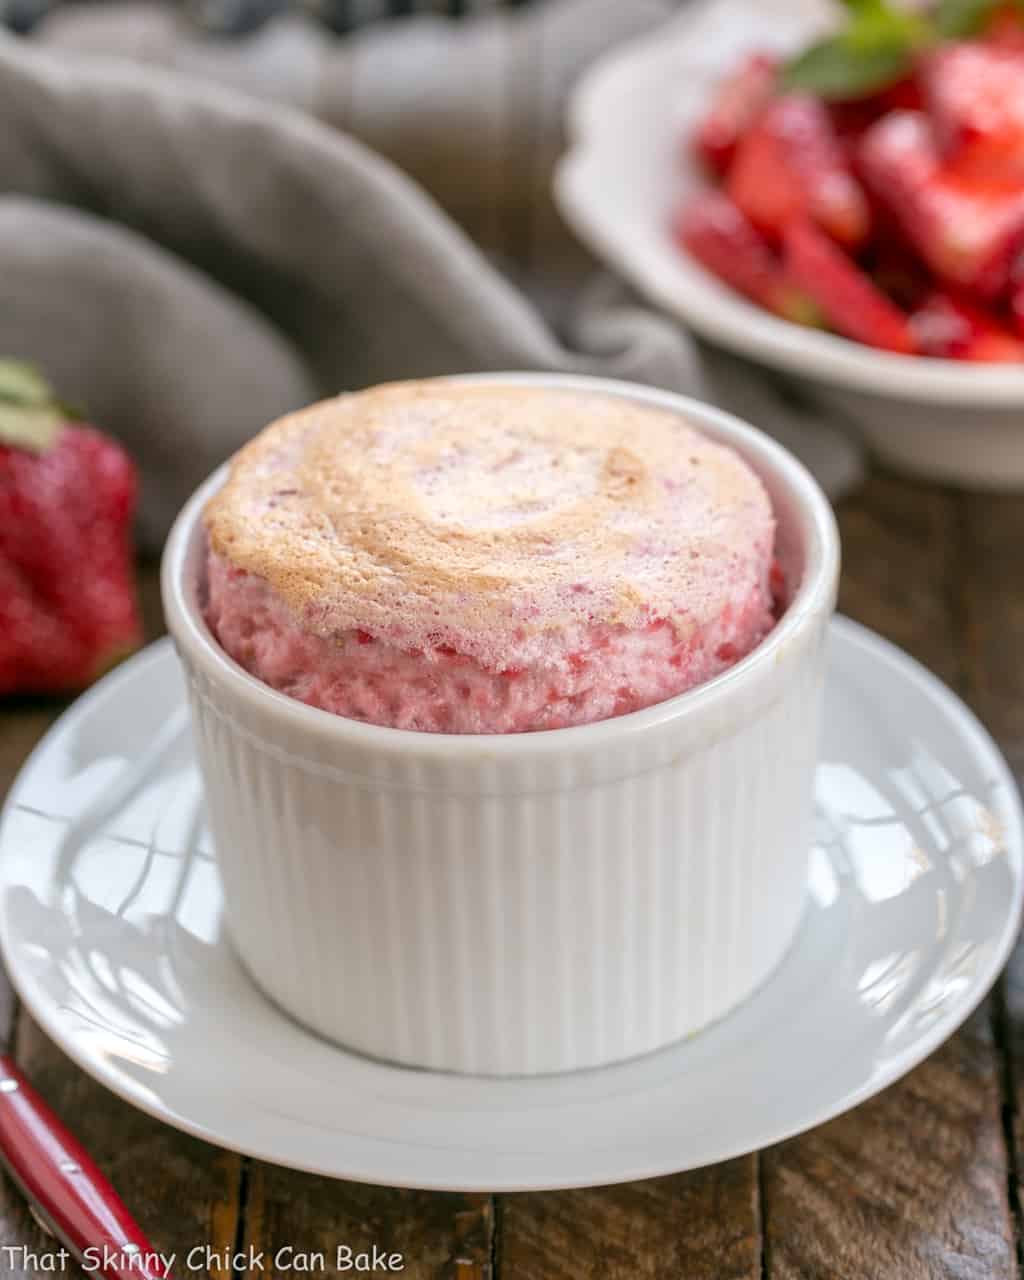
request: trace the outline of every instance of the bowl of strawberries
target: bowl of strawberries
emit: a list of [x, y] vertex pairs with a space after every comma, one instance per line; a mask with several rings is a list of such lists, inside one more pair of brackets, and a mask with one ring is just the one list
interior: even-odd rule
[[675, 21], [606, 57], [578, 85], [568, 112], [571, 144], [556, 173], [555, 193], [563, 213], [586, 242], [635, 286], [700, 336], [797, 378], [814, 401], [857, 424], [881, 457], [898, 467], [967, 486], [1024, 488], [1024, 0], [929, 0], [911, 5], [889, 0], [699, 0]]

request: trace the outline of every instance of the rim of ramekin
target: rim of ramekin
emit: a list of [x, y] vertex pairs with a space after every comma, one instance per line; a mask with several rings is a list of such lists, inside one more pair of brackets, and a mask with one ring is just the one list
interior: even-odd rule
[[441, 376], [435, 380], [535, 386], [613, 395], [674, 411], [718, 440], [734, 446], [759, 473], [781, 486], [802, 516], [804, 570], [802, 583], [776, 627], [751, 653], [720, 675], [687, 691], [643, 709], [584, 725], [508, 734], [449, 734], [373, 725], [307, 705], [262, 683], [227, 655], [210, 632], [184, 580], [193, 534], [207, 501], [223, 482], [228, 464], [221, 466], [194, 492], [174, 522], [162, 557], [161, 586], [167, 624], [177, 646], [199, 670], [266, 714], [317, 737], [386, 754], [416, 755], [422, 758], [518, 758], [598, 747], [612, 740], [644, 734], [738, 696], [763, 672], [772, 669], [779, 655], [809, 618], [833, 611], [840, 554], [838, 529], [828, 500], [807, 468], [777, 441], [733, 415], [683, 395], [622, 380], [575, 374], [507, 372]]

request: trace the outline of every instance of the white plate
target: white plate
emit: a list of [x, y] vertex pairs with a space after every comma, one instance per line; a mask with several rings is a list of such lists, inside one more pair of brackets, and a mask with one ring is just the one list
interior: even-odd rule
[[25, 1003], [52, 1038], [84, 1069], [142, 1110], [210, 1141], [281, 1164], [369, 1182], [440, 1189], [540, 1189], [628, 1180], [704, 1165], [783, 1139], [861, 1102], [906, 1072], [940, 1044], [978, 1004], [1004, 963], [1017, 932], [1022, 896], [1022, 820], [1014, 783], [992, 741], [954, 695], [900, 651], [846, 620], [832, 629], [823, 747], [817, 785], [819, 819], [807, 915], [793, 951], [754, 999], [707, 1032], [657, 1054], [612, 1068], [562, 1076], [496, 1081], [398, 1069], [342, 1052], [293, 1024], [254, 989], [222, 935], [218, 877], [201, 819], [201, 792], [184, 719], [182, 682], [171, 645], [163, 640], [116, 671], [64, 715], [30, 759], [11, 794], [0, 831], [0, 936], [8, 969]]
[[584, 241], [646, 296], [705, 337], [725, 347], [809, 381], [826, 404], [851, 414], [879, 451], [897, 464], [941, 478], [999, 487], [1024, 485], [1024, 368], [1018, 365], [970, 366], [961, 362], [897, 356], [790, 323], [746, 302], [678, 247], [670, 233], [671, 211], [707, 181], [685, 146], [722, 74], [753, 48], [790, 54], [836, 23], [837, 5], [822, 0], [694, 0], [677, 19], [607, 54], [583, 77], [570, 98], [568, 119], [570, 146], [555, 174], [555, 196], [565, 218]]

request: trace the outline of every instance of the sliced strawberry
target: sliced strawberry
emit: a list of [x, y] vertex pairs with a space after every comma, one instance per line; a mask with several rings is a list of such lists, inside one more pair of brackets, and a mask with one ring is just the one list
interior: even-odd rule
[[911, 315], [911, 324], [922, 353], [933, 357], [951, 359], [964, 358], [966, 352], [977, 335], [977, 326], [973, 316], [967, 312], [959, 301], [950, 295], [940, 292], [933, 295]]
[[933, 293], [911, 316], [911, 325], [921, 354], [942, 358], [988, 362], [1020, 361], [1024, 356], [1024, 343], [1009, 332], [998, 318], [970, 301], [947, 291], [940, 290]]
[[825, 105], [807, 94], [789, 94], [774, 101], [740, 141], [726, 184], [730, 196], [762, 234], [781, 241], [787, 225], [796, 218], [811, 217], [839, 242], [852, 246], [862, 243], [870, 229], [870, 210], [863, 191], [853, 175]]
[[770, 55], [757, 53], [752, 55], [719, 85], [710, 110], [699, 125], [694, 137], [694, 146], [701, 160], [715, 174], [724, 175], [729, 168], [740, 140], [772, 97], [777, 83], [778, 61]]
[[1017, 334], [1024, 337], [1024, 283], [1016, 287], [1010, 298], [1010, 315]]
[[708, 190], [689, 202], [680, 212], [674, 227], [674, 233], [679, 243], [710, 271], [742, 294], [777, 314], [797, 322], [815, 323], [816, 311], [803, 296], [787, 282], [779, 262], [768, 245], [733, 202], [721, 192]]
[[1024, 253], [1020, 253], [1011, 272], [1011, 278], [1009, 292], [1009, 310], [1011, 322], [1018, 335], [1024, 337]]
[[962, 358], [968, 361], [987, 363], [1024, 363], [1024, 342], [1005, 331], [979, 335], [968, 348]]
[[999, 6], [989, 18], [983, 30], [983, 37], [986, 43], [1003, 48], [1024, 51], [1024, 9], [1015, 1]]
[[884, 225], [876, 227], [876, 234], [869, 249], [859, 257], [860, 265], [878, 287], [902, 309], [909, 312], [921, 306], [935, 288], [934, 275], [907, 244], [899, 228], [884, 224], [884, 219], [878, 219]]
[[997, 184], [966, 177], [942, 163], [932, 125], [923, 114], [897, 111], [877, 122], [863, 137], [858, 153], [861, 171], [872, 192], [898, 224], [924, 260], [942, 280], [987, 298], [997, 297], [1006, 287], [1012, 262], [1024, 240], [1024, 184]]
[[808, 294], [819, 306], [833, 327], [844, 336], [881, 349], [908, 354], [916, 349], [906, 315], [883, 294], [849, 256], [809, 221], [791, 223], [786, 232], [784, 247], [785, 266], [788, 277], [796, 288]]
[[921, 110], [924, 106], [924, 93], [916, 65], [913, 73], [880, 92], [878, 99], [883, 113], [895, 110]]
[[911, 315], [910, 321], [920, 352], [929, 356], [962, 360], [972, 344], [987, 329], [987, 320], [978, 308], [949, 292], [939, 290], [934, 292]]
[[933, 121], [941, 150], [954, 166], [960, 176], [990, 182], [1024, 179], [1024, 51], [967, 41], [942, 47], [927, 60], [921, 74], [925, 90], [927, 109]]
[[771, 122], [763, 118], [758, 125], [749, 131], [741, 141], [724, 187], [732, 200], [759, 232], [779, 241], [786, 225], [795, 219], [808, 216], [809, 202], [805, 187], [791, 162], [793, 144], [781, 141]]
[[886, 113], [895, 110], [922, 110], [924, 105], [921, 86], [915, 73], [877, 93], [866, 97], [827, 103], [835, 131], [845, 145], [855, 143], [866, 130]]

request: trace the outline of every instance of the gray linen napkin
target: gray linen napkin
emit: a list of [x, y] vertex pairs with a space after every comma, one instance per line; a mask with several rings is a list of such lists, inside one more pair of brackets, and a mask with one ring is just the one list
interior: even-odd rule
[[[133, 53], [131, 58], [0, 41], [0, 351], [36, 360], [70, 399], [83, 404], [132, 448], [143, 472], [142, 536], [156, 548], [176, 507], [208, 471], [273, 416], [317, 396], [393, 378], [500, 368], [598, 372], [691, 392], [737, 409], [802, 454], [833, 495], [859, 478], [860, 454], [840, 431], [787, 400], [765, 374], [697, 347], [685, 332], [604, 279], [588, 290], [561, 339], [417, 184], [354, 138], [314, 120], [299, 106], [339, 120], [343, 98], [349, 124], [362, 101], [365, 134], [397, 156], [408, 129], [425, 143], [441, 129], [447, 163], [426, 167], [450, 198], [473, 188], [488, 106], [504, 87], [479, 71], [501, 31], [530, 42], [539, 22], [554, 23], [560, 66], [552, 71], [550, 103], [531, 102], [530, 111], [552, 113], [571, 76], [608, 40], [624, 33], [623, 8], [649, 22], [665, 9], [653, 0], [622, 7], [614, 0], [565, 0], [530, 15], [456, 25], [426, 18], [353, 38], [364, 50], [346, 82], [342, 62], [353, 55], [314, 30], [291, 22], [260, 37], [264, 44], [283, 37], [294, 53], [261, 59], [228, 45], [200, 51], [159, 11], [146, 11], [172, 42], [123, 39], [140, 11], [106, 15], [103, 37], [83, 19], [71, 43]], [[257, 66], [275, 67], [276, 104], [259, 100]], [[472, 66], [479, 103], [454, 110]], [[394, 106], [394, 84], [404, 66], [405, 106]], [[143, 66], [141, 55], [187, 72]], [[408, 77], [418, 65], [424, 76], [413, 94]], [[250, 59], [242, 93], [237, 58]]]

